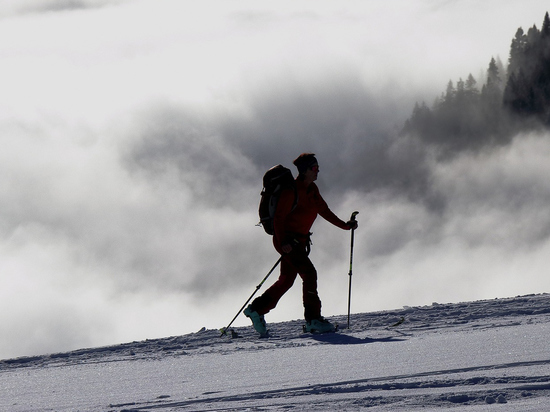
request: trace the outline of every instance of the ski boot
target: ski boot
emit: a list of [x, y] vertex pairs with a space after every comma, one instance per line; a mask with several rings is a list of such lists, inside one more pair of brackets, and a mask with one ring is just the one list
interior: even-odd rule
[[267, 336], [267, 328], [265, 320], [263, 315], [260, 315], [255, 311], [251, 308], [251, 304], [243, 311], [244, 315], [251, 319], [254, 328], [260, 335], [261, 338]]
[[310, 321], [307, 321], [303, 328], [304, 332], [315, 333], [326, 333], [335, 332], [337, 329], [337, 327], [322, 317], [318, 319], [314, 319]]

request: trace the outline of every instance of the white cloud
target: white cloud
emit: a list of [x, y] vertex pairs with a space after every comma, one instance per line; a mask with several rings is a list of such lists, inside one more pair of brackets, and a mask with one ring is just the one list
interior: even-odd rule
[[[539, 277], [548, 235], [543, 209], [547, 196], [545, 156], [548, 150], [545, 140], [536, 136], [519, 139], [511, 147], [476, 157], [461, 157], [448, 164], [415, 163], [420, 157], [408, 147], [390, 146], [391, 138], [418, 99], [435, 97], [448, 81], [485, 67], [493, 54], [507, 58], [507, 49], [517, 27], [541, 23], [545, 10], [544, 2], [390, 2], [365, 1], [323, 2], [286, 2], [274, 4], [154, 0], [130, 2], [5, 2], [0, 8], [0, 55], [4, 77], [0, 78], [1, 183], [0, 226], [0, 311], [9, 337], [0, 343], [0, 357], [194, 331], [202, 326], [218, 327], [230, 319], [277, 258], [268, 238], [256, 224], [261, 172], [276, 162], [288, 163], [302, 150], [313, 150], [321, 156], [321, 190], [335, 210], [346, 218], [353, 209], [361, 210], [356, 259], [358, 296], [366, 296], [356, 311], [435, 300], [467, 299], [492, 292], [513, 293], [546, 285]], [[326, 314], [345, 311], [348, 234], [320, 222], [315, 229], [314, 260], [322, 276], [320, 286]], [[419, 201], [426, 195], [394, 197], [417, 180], [445, 200], [445, 215], [437, 215]], [[269, 317], [280, 320], [302, 316], [298, 286]], [[528, 280], [520, 284], [513, 275], [521, 266], [530, 269]], [[506, 274], [497, 291], [498, 272]], [[441, 282], [430, 291], [423, 284]]]

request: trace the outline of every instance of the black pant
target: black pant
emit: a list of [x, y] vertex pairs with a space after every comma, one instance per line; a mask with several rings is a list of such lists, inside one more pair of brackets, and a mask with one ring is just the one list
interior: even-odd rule
[[259, 297], [254, 300], [251, 308], [263, 316], [276, 306], [281, 297], [288, 291], [293, 284], [298, 274], [302, 278], [303, 294], [304, 316], [306, 321], [321, 318], [321, 303], [317, 291], [317, 271], [308, 256], [309, 252], [309, 246], [302, 243], [293, 246], [291, 253], [282, 255], [280, 275], [277, 281]]

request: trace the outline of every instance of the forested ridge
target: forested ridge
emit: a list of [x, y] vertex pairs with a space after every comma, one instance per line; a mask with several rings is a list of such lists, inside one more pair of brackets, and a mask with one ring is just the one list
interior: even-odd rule
[[475, 150], [488, 145], [500, 145], [508, 143], [514, 135], [521, 131], [550, 127], [550, 18], [547, 11], [540, 31], [535, 24], [525, 32], [520, 26], [511, 42], [509, 57], [506, 66], [499, 59], [491, 58], [483, 79], [479, 83], [471, 74], [454, 82], [450, 79], [445, 90], [430, 107], [424, 102], [416, 103], [411, 116], [406, 122], [402, 133], [414, 136], [431, 145], [436, 146], [441, 154], [454, 153], [466, 150]]

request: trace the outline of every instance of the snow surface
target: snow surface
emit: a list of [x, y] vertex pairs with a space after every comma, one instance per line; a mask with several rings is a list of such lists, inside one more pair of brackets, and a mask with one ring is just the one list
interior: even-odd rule
[[[69, 352], [0, 361], [0, 411], [226, 411], [239, 410], [346, 411], [366, 409], [370, 411], [438, 411], [444, 409], [478, 411], [550, 411], [550, 294], [536, 295], [454, 304], [435, 304], [424, 307], [406, 307], [399, 310], [351, 315], [351, 329], [342, 328], [337, 334], [313, 335], [301, 333], [301, 321], [270, 324], [271, 338], [259, 339], [250, 327], [235, 328], [233, 335], [221, 337], [218, 330], [202, 330], [193, 334]], [[345, 326], [347, 322], [346, 315], [330, 319]], [[406, 318], [402, 325], [390, 327], [402, 317]]]

